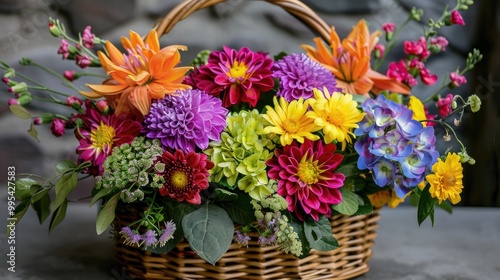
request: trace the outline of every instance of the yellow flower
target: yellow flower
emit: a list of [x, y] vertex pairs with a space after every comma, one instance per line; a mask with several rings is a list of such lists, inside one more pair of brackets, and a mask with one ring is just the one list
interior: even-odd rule
[[[405, 201], [406, 195], [403, 199], [398, 197], [393, 189], [389, 190], [385, 190], [381, 191], [368, 195], [368, 197], [373, 207], [378, 208], [379, 208], [387, 204], [389, 208], [395, 208], [401, 203]], [[408, 192], [407, 197], [409, 193]]]
[[324, 88], [323, 92], [317, 89], [314, 89], [314, 98], [308, 99], [312, 108], [306, 115], [310, 119], [314, 120], [314, 124], [322, 128], [326, 143], [332, 143], [334, 140], [342, 143], [342, 150], [346, 148], [346, 143], [352, 143], [351, 137], [355, 139], [355, 137], [351, 130], [354, 128], [358, 128], [358, 124], [363, 118], [365, 114], [357, 109], [357, 103], [350, 94], [344, 94], [337, 92], [330, 94], [326, 88]]
[[304, 143], [304, 138], [314, 141], [319, 139], [320, 137], [311, 133], [320, 129], [313, 123], [315, 121], [305, 116], [309, 105], [309, 100], [304, 101], [302, 97], [298, 100], [294, 100], [289, 103], [282, 97], [279, 98], [279, 103], [275, 96], [273, 100], [274, 104], [274, 109], [266, 105], [267, 113], [262, 115], [271, 125], [264, 128], [264, 134], [274, 133], [275, 134], [280, 135], [280, 142], [283, 147], [292, 143], [294, 139], [300, 143]]
[[461, 199], [460, 194], [463, 188], [462, 180], [463, 176], [463, 168], [460, 162], [460, 156], [454, 153], [448, 153], [448, 154], [444, 162], [440, 159], [432, 166], [433, 174], [427, 175], [426, 180], [431, 184], [429, 191], [433, 198], [438, 198], [440, 203], [444, 200], [449, 199], [453, 204], [457, 204]]
[[115, 114], [130, 113], [139, 115], [147, 115], [153, 99], [159, 99], [178, 90], [190, 88], [182, 83], [186, 73], [192, 67], [176, 67], [180, 61], [180, 55], [179, 50], [186, 50], [185, 46], [172, 45], [160, 49], [158, 37], [155, 30], [151, 30], [144, 41], [136, 32], [130, 30], [130, 39], [123, 37], [121, 42], [128, 54], [122, 54], [111, 42], [107, 41], [105, 47], [106, 53], [99, 51], [98, 56], [103, 68], [111, 78], [100, 85], [87, 85], [93, 92], [81, 92], [81, 94], [89, 98], [96, 98], [105, 97], [109, 103], [115, 110]]
[[[413, 119], [414, 119], [418, 121], [422, 121], [427, 119], [426, 117], [425, 110], [424, 106], [420, 99], [414, 96], [410, 96], [410, 100], [408, 104], [408, 108], [412, 111], [413, 111]], [[426, 126], [426, 122], [421, 122], [424, 127]]]

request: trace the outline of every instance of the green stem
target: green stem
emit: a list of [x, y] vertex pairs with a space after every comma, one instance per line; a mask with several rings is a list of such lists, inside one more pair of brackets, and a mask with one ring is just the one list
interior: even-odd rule
[[32, 62], [29, 64], [39, 68], [56, 77], [63, 81], [63, 82], [67, 87], [71, 88], [77, 92], [81, 91], [75, 86], [75, 85], [68, 81], [65, 77], [60, 74], [49, 68], [39, 64], [35, 62]]
[[383, 57], [377, 62], [374, 68], [374, 70], [378, 70], [381, 67], [388, 55], [394, 47], [397, 41], [399, 34], [403, 28], [412, 20], [410, 19], [412, 18], [408, 17], [399, 28], [397, 28], [393, 34], [393, 36], [389, 42], [388, 42], [386, 50], [384, 53]]

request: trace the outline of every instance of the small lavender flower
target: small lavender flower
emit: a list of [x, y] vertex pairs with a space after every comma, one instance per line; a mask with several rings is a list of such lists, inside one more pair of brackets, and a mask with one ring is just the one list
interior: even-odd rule
[[163, 146], [169, 148], [176, 149], [180, 149], [186, 152], [194, 151], [197, 147], [201, 149], [206, 149], [210, 140], [219, 141], [221, 132], [226, 127], [226, 118], [228, 110], [222, 106], [220, 99], [211, 96], [200, 90], [186, 90], [184, 91], [179, 91], [155, 102], [151, 106], [149, 114], [145, 116], [144, 122], [145, 126], [143, 130], [147, 137], [153, 139], [160, 139]]
[[130, 227], [123, 227], [120, 232], [120, 234], [124, 239], [124, 244], [132, 246], [138, 246], [140, 245], [141, 237], [138, 233], [134, 232]]
[[147, 246], [152, 246], [157, 244], [158, 243], [158, 239], [156, 238], [157, 234], [155, 231], [151, 230], [147, 230], [141, 237], [141, 241], [142, 240], [144, 245]]
[[258, 243], [262, 245], [268, 246], [270, 245], [274, 245], [276, 241], [277, 237], [277, 235], [275, 231], [274, 233], [269, 236], [260, 236], [258, 240]]
[[158, 240], [158, 244], [161, 246], [164, 246], [166, 242], [173, 238], [173, 235], [176, 230], [176, 224], [171, 221], [167, 222], [169, 223], [165, 223], [165, 228], [160, 236]]
[[301, 53], [303, 54], [290, 54], [277, 61], [273, 66], [273, 77], [278, 78], [280, 86], [277, 95], [285, 98], [288, 102], [302, 98], [307, 99], [314, 96], [313, 89], [317, 88], [322, 90], [325, 86], [329, 92], [337, 92], [342, 90], [336, 87], [337, 84], [333, 74], [321, 65], [313, 60], [308, 55]]
[[241, 231], [237, 230], [235, 230], [235, 234], [234, 238], [236, 242], [237, 242], [242, 246], [248, 246], [248, 240], [249, 242], [251, 238], [247, 235], [243, 234]]

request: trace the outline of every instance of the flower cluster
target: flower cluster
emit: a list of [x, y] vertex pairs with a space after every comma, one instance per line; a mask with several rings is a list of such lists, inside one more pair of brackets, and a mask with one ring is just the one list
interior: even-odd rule
[[[390, 62], [385, 74], [378, 70], [394, 46], [399, 33], [408, 22], [421, 20], [422, 12], [415, 9], [401, 26], [385, 23], [380, 31], [370, 32], [365, 21], [361, 20], [347, 37], [341, 41], [333, 26], [328, 41], [314, 39], [315, 46], [303, 44], [304, 53], [272, 55], [245, 47], [237, 49], [222, 45], [221, 50], [203, 50], [189, 67], [180, 65], [180, 52], [186, 46], [174, 45], [161, 47], [155, 29], [143, 38], [133, 31], [121, 39], [122, 51], [110, 42], [97, 38], [87, 26], [77, 40], [70, 38], [57, 20], [50, 20], [50, 33], [62, 41], [57, 53], [85, 68], [99, 65], [105, 72], [101, 84], [88, 84], [86, 89], [77, 88], [71, 81], [90, 75], [86, 71], [57, 73], [26, 58], [20, 64], [38, 67], [58, 77], [79, 96], [53, 90], [38, 83], [2, 62], [5, 72], [2, 80], [14, 96], [9, 102], [11, 111], [22, 118], [32, 120], [29, 133], [36, 138], [36, 126], [50, 123], [50, 130], [57, 137], [72, 129], [78, 144], [76, 162], [64, 161], [55, 166], [59, 174], [48, 180], [29, 177], [20, 179], [16, 185], [23, 203], [16, 209], [17, 217], [21, 217], [31, 204], [38, 212], [35, 198], [51, 199], [47, 191], [55, 189], [51, 230], [60, 221], [61, 211], [65, 211], [68, 195], [80, 179], [93, 178], [92, 203], [100, 202], [101, 208], [96, 225], [97, 233], [103, 233], [123, 209], [132, 209], [135, 214], [127, 224], [115, 230], [125, 244], [160, 253], [170, 250], [183, 239], [205, 260], [214, 263], [225, 253], [233, 239], [244, 247], [253, 239], [263, 246], [272, 245], [300, 257], [312, 250], [334, 250], [337, 243], [331, 233], [329, 218], [337, 214], [362, 215], [386, 204], [394, 208], [408, 197], [418, 201], [420, 223], [433, 213], [435, 207], [459, 203], [462, 189], [462, 163], [475, 163], [455, 133], [454, 126], [459, 124], [465, 110], [478, 111], [482, 102], [475, 94], [465, 98], [448, 92], [468, 82], [464, 76], [483, 56], [476, 50], [469, 54], [464, 69], [455, 69], [443, 78], [433, 74], [424, 64], [431, 55], [446, 51], [447, 39], [437, 35], [439, 28], [452, 24], [465, 25], [458, 11], [468, 7], [470, 0], [459, 0], [454, 10], [445, 9], [440, 20], [431, 20], [422, 37], [402, 45], [406, 57]], [[25, 106], [35, 100], [54, 103], [72, 111], [67, 115], [51, 112], [32, 117]], [[412, 90], [418, 79], [428, 86], [443, 79], [443, 85], [428, 100], [420, 100]], [[454, 136], [459, 144], [458, 150], [438, 150], [437, 125], [445, 130], [445, 141]], [[34, 88], [51, 92], [50, 100], [31, 93]], [[213, 250], [208, 256], [203, 249], [209, 245]], [[92, 52], [97, 45], [102, 45], [104, 50]], [[385, 32], [385, 44], [378, 40]], [[452, 125], [448, 120], [451, 116], [456, 116]]]

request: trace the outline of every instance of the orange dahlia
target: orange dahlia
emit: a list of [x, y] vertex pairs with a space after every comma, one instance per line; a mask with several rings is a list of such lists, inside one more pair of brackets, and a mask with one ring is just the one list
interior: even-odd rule
[[371, 53], [378, 41], [379, 31], [370, 34], [367, 26], [365, 20], [360, 20], [348, 36], [348, 37], [341, 41], [333, 26], [330, 35], [330, 50], [319, 37], [314, 39], [317, 49], [308, 45], [301, 46], [312, 59], [318, 62], [334, 74], [337, 82], [337, 86], [343, 89], [346, 93], [367, 95], [370, 91], [377, 93], [382, 90], [387, 90], [400, 93], [408, 94], [410, 90], [407, 86], [397, 81], [371, 69], [370, 63]]
[[129, 113], [141, 116], [148, 114], [153, 99], [159, 99], [180, 89], [188, 89], [188, 85], [182, 84], [186, 73], [192, 67], [176, 67], [180, 61], [180, 55], [179, 50], [186, 50], [186, 46], [172, 45], [160, 49], [158, 37], [156, 31], [152, 29], [144, 41], [136, 32], [130, 30], [130, 39], [122, 37], [121, 42], [127, 53], [121, 53], [111, 42], [107, 41], [105, 46], [106, 52], [98, 52], [98, 56], [102, 66], [110, 78], [100, 85], [87, 85], [93, 92], [81, 92], [81, 94], [89, 98], [96, 98], [105, 97], [116, 114]]

